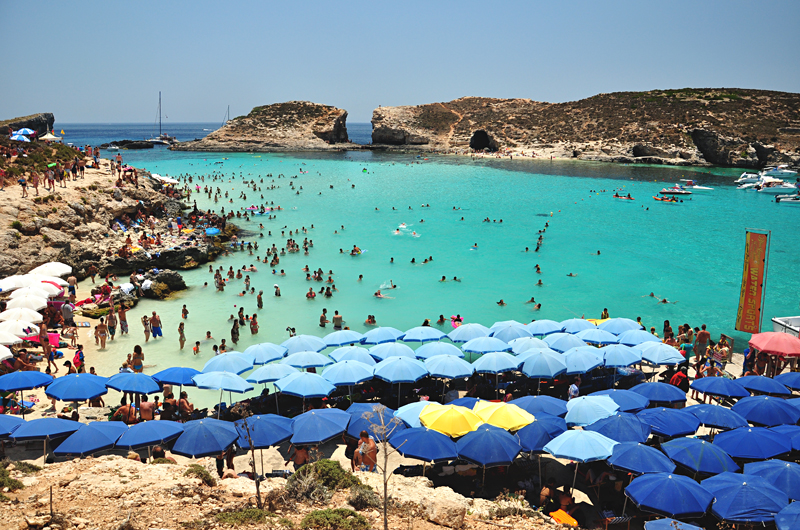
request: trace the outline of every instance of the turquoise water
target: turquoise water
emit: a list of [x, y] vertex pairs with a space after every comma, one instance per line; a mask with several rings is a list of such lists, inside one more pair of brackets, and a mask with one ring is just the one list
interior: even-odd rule
[[[742, 171], [647, 167], [561, 161], [501, 161], [437, 156], [423, 162], [411, 155], [364, 153], [307, 154], [238, 154], [176, 153], [160, 150], [124, 153], [126, 162], [168, 175], [226, 173], [225, 182], [213, 182], [235, 199], [244, 189], [248, 200], [214, 204], [202, 194], [193, 194], [200, 208], [240, 208], [261, 202], [260, 195], [285, 209], [274, 220], [232, 221], [253, 234], [242, 239], [259, 242], [262, 258], [268, 245], [286, 246], [279, 231], [314, 226], [306, 236], [315, 243], [308, 257], [301, 253], [283, 256], [278, 267], [287, 273], [280, 277], [243, 251], [214, 262], [214, 268], [255, 264], [260, 270], [251, 275], [253, 288], [264, 291], [265, 307], [257, 310], [255, 296], [239, 297], [241, 279], [220, 294], [213, 289], [213, 276], [206, 267], [183, 273], [190, 289], [165, 302], [144, 301], [128, 315], [133, 335], [114, 342], [96, 365], [101, 374], [115, 372], [122, 360], [143, 337], [137, 317], [156, 309], [163, 318], [165, 338], [144, 346], [148, 374], [176, 364], [200, 368], [211, 356], [211, 342], [204, 342], [199, 357], [192, 356], [191, 345], [208, 331], [231, 342], [229, 316], [243, 304], [247, 315], [257, 311], [262, 330], [256, 337], [243, 328], [238, 350], [262, 341], [279, 343], [288, 338], [287, 325], [319, 337], [334, 330], [317, 326], [322, 307], [342, 313], [349, 328], [364, 332], [366, 316], [374, 313], [378, 323], [405, 330], [441, 315], [461, 314], [467, 322], [491, 323], [503, 320], [598, 318], [605, 306], [612, 316], [640, 317], [660, 332], [665, 319], [673, 324], [707, 325], [715, 339], [722, 332], [736, 337], [735, 349], [741, 352], [749, 336], [734, 331], [746, 227], [772, 230], [764, 329], [771, 329], [770, 316], [796, 314], [800, 289], [797, 229], [800, 224], [800, 208], [778, 205], [763, 195], [738, 191], [729, 183]], [[652, 198], [665, 184], [692, 177], [716, 189], [679, 205], [657, 203]], [[305, 282], [305, 266], [331, 271], [338, 291], [333, 298], [308, 301], [304, 295], [310, 286], [318, 292], [322, 282]], [[177, 328], [183, 303], [189, 308], [185, 350], [178, 350]], [[303, 189], [301, 196], [289, 189], [290, 178], [274, 178], [277, 190], [266, 190], [269, 174], [299, 177], [290, 181]], [[245, 190], [240, 176], [264, 180], [260, 194]], [[213, 392], [193, 390], [192, 397], [208, 405], [219, 396]], [[393, 299], [377, 299], [371, 295], [391, 280], [399, 288], [382, 291]], [[637, 200], [625, 201], [610, 197], [617, 187]], [[549, 221], [541, 251], [535, 252], [537, 236]], [[523, 302], [533, 297], [543, 306], [539, 312]], [[649, 292], [677, 303], [658, 305]], [[357, 245], [365, 252], [354, 258], [345, 252]], [[279, 283], [283, 296], [275, 299], [272, 286]], [[264, 238], [257, 238], [259, 221], [264, 223]], [[463, 281], [438, 282], [443, 275]], [[408, 226], [398, 235], [393, 234], [402, 222]], [[428, 256], [435, 258], [431, 264], [420, 264]], [[503, 223], [481, 222], [486, 217]]]

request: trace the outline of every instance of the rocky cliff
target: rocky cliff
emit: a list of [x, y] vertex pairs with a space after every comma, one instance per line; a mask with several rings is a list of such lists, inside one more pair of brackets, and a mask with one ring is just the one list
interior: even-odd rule
[[768, 91], [735, 89], [683, 89], [602, 94], [579, 101], [555, 104], [522, 99], [500, 99], [467, 97], [448, 102], [411, 106], [378, 108], [373, 113], [373, 144], [390, 148], [455, 151], [512, 151], [607, 161], [663, 163], [683, 165], [708, 164], [755, 168], [774, 163], [800, 163], [800, 94]]
[[237, 117], [221, 128], [202, 139], [176, 145], [172, 149], [192, 151], [260, 151], [328, 150], [349, 143], [346, 126], [347, 111], [331, 106], [303, 101], [293, 101], [256, 107], [246, 116]]
[[51, 113], [41, 113], [23, 117], [15, 118], [8, 120], [0, 121], [0, 130], [3, 134], [7, 133], [8, 129], [17, 130], [21, 128], [29, 128], [36, 131], [38, 136], [44, 135], [53, 128], [54, 122], [54, 115]]

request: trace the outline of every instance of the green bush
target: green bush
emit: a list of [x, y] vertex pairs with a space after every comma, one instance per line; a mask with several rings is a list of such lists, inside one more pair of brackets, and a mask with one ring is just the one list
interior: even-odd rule
[[209, 486], [216, 486], [216, 479], [202, 466], [198, 464], [191, 464], [187, 470], [184, 475], [187, 476], [194, 476], [201, 479], [203, 483]]
[[19, 230], [23, 229], [22, 228], [22, 225], [20, 221], [16, 220], [14, 222], [13, 220], [10, 226], [14, 229]]
[[175, 465], [175, 462], [169, 459], [165, 458], [157, 458], [152, 461], [151, 464], [162, 464]]
[[347, 489], [353, 486], [360, 485], [361, 481], [351, 473], [343, 469], [337, 460], [322, 459], [312, 464], [319, 479], [324, 486], [331, 490]]
[[370, 486], [363, 484], [355, 485], [350, 488], [350, 493], [347, 499], [348, 503], [356, 509], [360, 511], [369, 508], [380, 508], [382, 505], [381, 500], [375, 492]]
[[18, 480], [11, 478], [9, 471], [4, 467], [0, 469], [0, 492], [6, 488], [10, 491], [15, 491], [23, 488], [24, 486], [22, 482]]
[[327, 509], [314, 511], [306, 515], [301, 522], [302, 529], [327, 530], [367, 530], [370, 528], [369, 523], [365, 517], [352, 510], [341, 508], [336, 509]]
[[252, 507], [248, 507], [241, 510], [235, 511], [217, 513], [215, 516], [216, 520], [221, 523], [233, 526], [237, 526], [245, 524], [251, 524], [263, 522], [269, 518], [277, 517], [276, 515], [268, 511]]
[[42, 470], [42, 467], [30, 463], [25, 461], [12, 461], [6, 458], [0, 464], [3, 468], [7, 468], [9, 465], [13, 464], [16, 470], [24, 474], [29, 474], [36, 473]]

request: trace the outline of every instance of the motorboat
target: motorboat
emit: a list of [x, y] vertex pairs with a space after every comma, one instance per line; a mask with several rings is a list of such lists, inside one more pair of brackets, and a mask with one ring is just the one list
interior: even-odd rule
[[[768, 187], [779, 186], [784, 184], [783, 180], [767, 176], [761, 176], [757, 181], [745, 183], [737, 187], [737, 189], [742, 190], [749, 190], [756, 191], [763, 188]], [[786, 191], [782, 191], [782, 193], [786, 193]]]
[[759, 173], [761, 174], [759, 175], [779, 178], [789, 178], [797, 176], [797, 172], [792, 170], [788, 169], [788, 165], [779, 165], [779, 166], [767, 168]]
[[763, 185], [759, 188], [757, 184], [756, 188], [757, 192], [767, 194], [781, 195], [782, 194], [792, 194], [792, 192], [796, 192], [799, 190], [793, 185], [789, 184], [781, 182], [782, 183], [775, 183]]
[[689, 190], [694, 192], [698, 192], [712, 191], [714, 188], [702, 186], [699, 186], [696, 181], [689, 179], [681, 179], [682, 182], [685, 182], [685, 184], [680, 186], [684, 189]]
[[760, 173], [752, 173], [744, 172], [734, 183], [740, 185], [754, 183], [758, 182], [761, 177]]
[[689, 196], [693, 193], [682, 186], [678, 184], [674, 186], [669, 188], [663, 188], [659, 193], [660, 195], [677, 196]]
[[120, 147], [116, 145], [112, 144], [105, 149], [108, 150], [120, 150]]
[[800, 195], [785, 195], [776, 197], [776, 202], [782, 204], [789, 205], [800, 206]]
[[772, 317], [773, 331], [776, 332], [780, 332], [787, 333], [796, 337], [800, 336], [800, 316], [794, 316], [790, 317]]

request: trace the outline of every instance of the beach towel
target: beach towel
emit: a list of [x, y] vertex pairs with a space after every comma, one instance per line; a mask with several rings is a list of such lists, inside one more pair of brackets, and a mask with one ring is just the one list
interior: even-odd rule
[[[57, 333], [48, 333], [48, 340], [51, 345], [55, 345], [59, 344], [60, 340], [60, 335]], [[25, 336], [23, 340], [31, 342], [40, 343], [39, 335], [32, 335], [30, 336], [26, 337]]]

